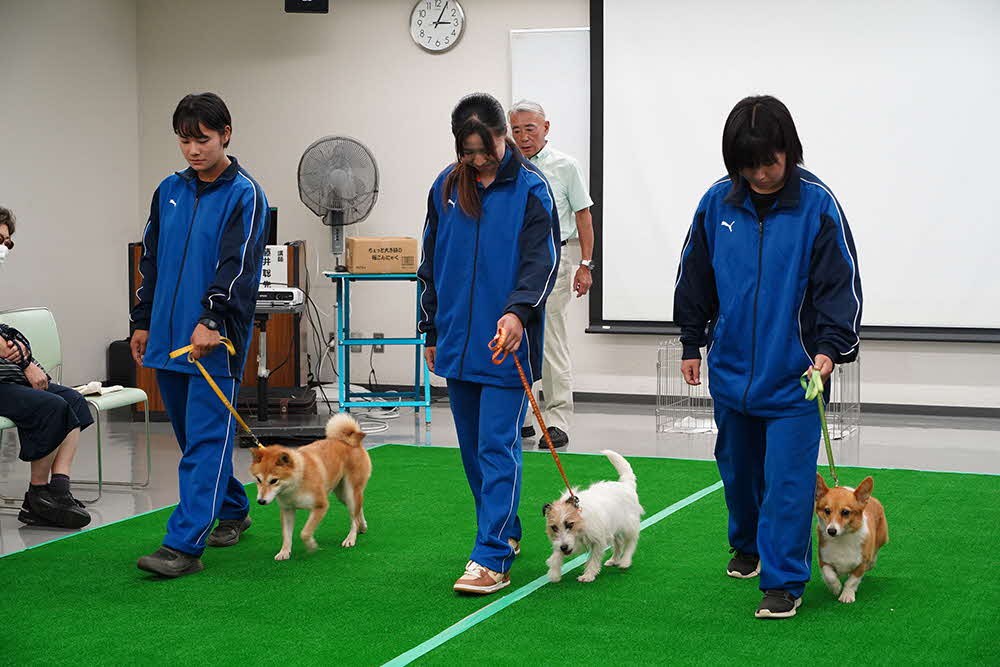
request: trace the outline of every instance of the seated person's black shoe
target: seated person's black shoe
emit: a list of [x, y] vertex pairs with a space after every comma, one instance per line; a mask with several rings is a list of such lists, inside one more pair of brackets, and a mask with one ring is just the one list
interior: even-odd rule
[[140, 558], [136, 564], [139, 569], [166, 577], [173, 578], [195, 573], [205, 569], [199, 557], [177, 551], [162, 545], [155, 553]]
[[536, 433], [533, 424], [528, 426], [523, 426], [521, 429], [521, 438], [529, 438], [534, 437]]
[[206, 540], [206, 545], [214, 547], [223, 547], [232, 546], [238, 543], [242, 533], [252, 525], [252, 520], [248, 515], [241, 519], [225, 520], [219, 520], [218, 524], [210, 534]]
[[18, 515], [19, 521], [28, 525], [54, 527], [70, 529], [77, 529], [87, 526], [91, 521], [91, 515], [71, 496], [53, 496], [49, 487], [31, 485], [25, 495], [21, 510]]
[[754, 615], [758, 618], [768, 618], [777, 619], [793, 617], [796, 613], [796, 609], [801, 605], [801, 598], [796, 598], [786, 591], [782, 590], [765, 590], [764, 597]]
[[[569, 441], [568, 435], [557, 427], [551, 426], [546, 429], [552, 442], [554, 448], [558, 449], [566, 446]], [[539, 441], [538, 448], [541, 449], [548, 449], [548, 444], [543, 436]]]

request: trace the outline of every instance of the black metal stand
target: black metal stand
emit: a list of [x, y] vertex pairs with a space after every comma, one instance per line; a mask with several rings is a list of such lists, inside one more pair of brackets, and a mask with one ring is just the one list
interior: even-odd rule
[[[267, 366], [267, 324], [271, 313], [259, 310], [255, 315], [255, 324], [259, 331], [258, 343], [257, 398], [257, 412], [256, 419], [247, 423], [264, 445], [278, 444], [293, 446], [306, 444], [325, 437], [325, 428], [319, 425], [286, 424], [281, 416], [275, 421], [270, 419], [269, 410], [269, 396], [268, 385], [270, 372]], [[254, 443], [250, 437], [240, 433], [240, 447], [251, 447]]]
[[267, 368], [267, 323], [269, 319], [269, 313], [255, 313], [255, 322], [259, 330], [258, 368], [257, 375], [257, 421], [263, 423], [269, 420], [268, 406], [268, 380], [269, 372]]

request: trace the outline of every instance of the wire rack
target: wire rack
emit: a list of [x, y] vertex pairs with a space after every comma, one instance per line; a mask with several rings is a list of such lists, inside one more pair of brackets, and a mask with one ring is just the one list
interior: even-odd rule
[[[681, 436], [698, 436], [715, 434], [717, 429], [715, 424], [707, 370], [703, 366], [701, 376], [702, 385], [690, 386], [681, 378], [680, 369], [683, 348], [678, 337], [661, 342], [658, 348], [657, 366], [656, 433]], [[832, 378], [827, 416], [831, 439], [842, 441], [842, 445], [856, 447], [860, 437], [860, 361], [836, 366]]]

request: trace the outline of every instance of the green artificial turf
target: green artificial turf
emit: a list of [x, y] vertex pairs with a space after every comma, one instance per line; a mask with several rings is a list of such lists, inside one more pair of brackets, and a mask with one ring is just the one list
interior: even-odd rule
[[[886, 507], [890, 542], [881, 550], [877, 567], [864, 576], [855, 604], [842, 604], [826, 589], [816, 567], [796, 617], [784, 620], [758, 620], [752, 616], [761, 598], [758, 581], [727, 578], [724, 495], [718, 491], [643, 531], [631, 571], [605, 569], [592, 585], [575, 581], [579, 568], [557, 584], [550, 584], [427, 654], [415, 664], [442, 665], [474, 664], [483, 660], [485, 647], [499, 644], [511, 663], [534, 665], [750, 665], [873, 664], [1000, 665], [1000, 584], [996, 583], [997, 541], [993, 510], [1000, 499], [1000, 477], [907, 471], [840, 468], [842, 483], [855, 486], [869, 472], [875, 478], [875, 494]], [[677, 465], [675, 461], [662, 461], [665, 470]]]
[[[462, 573], [475, 536], [474, 510], [457, 449], [385, 445], [372, 451], [373, 477], [367, 489], [365, 511], [370, 529], [351, 550], [338, 546], [348, 529], [347, 511], [336, 503], [316, 533], [321, 550], [306, 554], [297, 535], [307, 514], [300, 511], [291, 561], [273, 561], [281, 543], [278, 506], [252, 506], [253, 526], [234, 547], [206, 551], [203, 573], [166, 581], [135, 569], [135, 559], [158, 548], [171, 507], [0, 558], [4, 619], [0, 623], [0, 655], [5, 665], [89, 664], [383, 664], [498, 598], [457, 597], [450, 587]], [[521, 513], [525, 533], [521, 553], [513, 567], [510, 591], [544, 574], [549, 549], [540, 507], [560, 494], [561, 480], [548, 452], [525, 452]], [[644, 503], [650, 514], [717, 481], [715, 465], [703, 462], [632, 458]], [[561, 458], [574, 485], [615, 478], [614, 469], [603, 456], [563, 454]], [[658, 577], [649, 588], [656, 590], [664, 581]], [[716, 544], [725, 536], [714, 526]], [[672, 525], [662, 534], [674, 535]]]

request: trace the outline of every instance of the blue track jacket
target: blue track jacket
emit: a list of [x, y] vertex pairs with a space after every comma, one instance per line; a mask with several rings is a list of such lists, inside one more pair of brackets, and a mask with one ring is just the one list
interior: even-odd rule
[[250, 340], [257, 294], [261, 275], [268, 205], [263, 190], [238, 163], [235, 157], [229, 156], [232, 164], [199, 194], [197, 173], [190, 168], [167, 177], [154, 192], [148, 221], [143, 237], [143, 252], [140, 264], [142, 282], [137, 294], [138, 302], [131, 311], [131, 329], [149, 329], [149, 339], [143, 362], [145, 367], [195, 374], [200, 372], [183, 355], [173, 360], [168, 358], [169, 352], [190, 344], [190, 338], [199, 320], [208, 317], [220, 324], [219, 333], [233, 342], [237, 354], [231, 357], [222, 345], [200, 361], [213, 376], [241, 379]]
[[539, 170], [519, 158], [508, 147], [493, 183], [486, 189], [479, 185], [483, 213], [478, 221], [467, 216], [458, 205], [457, 189], [443, 197], [444, 182], [453, 165], [440, 174], [431, 187], [423, 236], [422, 260], [417, 274], [422, 284], [419, 331], [427, 333], [427, 347], [436, 346], [435, 374], [447, 378], [504, 387], [521, 387], [515, 364], [509, 359], [501, 365], [493, 365], [487, 346], [496, 334], [498, 320], [506, 313], [515, 313], [524, 325], [524, 337], [517, 353], [530, 383], [541, 378], [545, 303], [557, 276], [561, 244], [558, 217], [549, 185]]
[[862, 303], [862, 290], [856, 250], [847, 219], [832, 192], [814, 174], [793, 165], [778, 202], [758, 219], [744, 179], [734, 185], [728, 177], [716, 182], [702, 198], [683, 247], [674, 295], [674, 321], [680, 327], [685, 359], [700, 358], [699, 348], [708, 345], [707, 359], [712, 397], [726, 406], [754, 416], [775, 417], [815, 410], [813, 403], [804, 401], [798, 377], [808, 368], [817, 353], [827, 354], [836, 364], [853, 361], [858, 353]]

